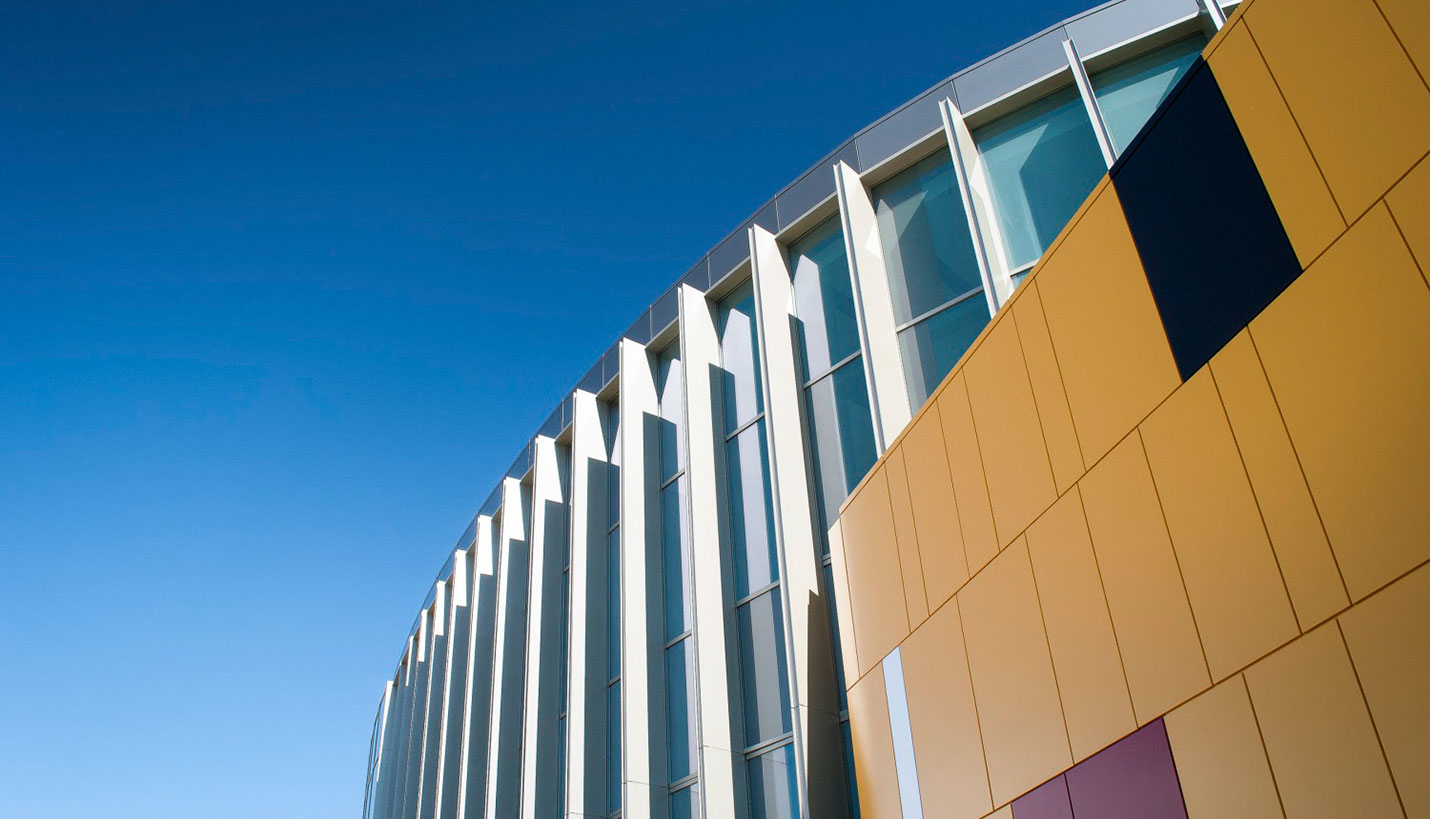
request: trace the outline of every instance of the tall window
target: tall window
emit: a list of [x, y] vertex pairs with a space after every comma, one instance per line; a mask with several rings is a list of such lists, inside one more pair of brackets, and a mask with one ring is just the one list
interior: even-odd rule
[[843, 239], [836, 220], [830, 219], [787, 248], [803, 358], [803, 376], [810, 427], [820, 520], [824, 524], [871, 467], [877, 457], [850, 276]]
[[692, 819], [699, 814], [694, 662], [691, 599], [691, 567], [690, 544], [686, 533], [685, 484], [685, 457], [682, 432], [685, 418], [682, 365], [677, 344], [658, 357], [657, 387], [659, 396], [659, 467], [664, 619], [668, 787], [671, 819]]
[[964, 205], [958, 190], [952, 163], [945, 148], [882, 183], [872, 191], [890, 287], [909, 396], [914, 408], [921, 406], [989, 321], [989, 312]]
[[1068, 87], [972, 132], [988, 171], [1004, 247], [1015, 283], [1019, 282], [1075, 212], [1107, 169], [1082, 100], [1074, 88]]
[[766, 447], [762, 387], [756, 362], [755, 310], [748, 284], [722, 302], [718, 316], [723, 377], [721, 401], [725, 435], [727, 496], [732, 564], [734, 568], [735, 619], [739, 649], [745, 756], [751, 819], [786, 819], [793, 816], [797, 805], [788, 678]]
[[606, 542], [607, 595], [606, 646], [607, 668], [606, 710], [607, 726], [607, 816], [620, 817], [622, 806], [621, 616], [620, 483], [620, 471], [622, 448], [620, 442], [618, 405], [612, 401], [605, 409], [609, 466], [607, 484], [607, 519], [609, 527]]
[[1096, 97], [1114, 145], [1119, 154], [1125, 150], [1176, 83], [1186, 72], [1208, 42], [1203, 36], [1198, 35], [1169, 45], [1092, 75], [1091, 80]]
[[[820, 552], [831, 623], [836, 623], [830, 571], [831, 559], [827, 534], [829, 524], [840, 505], [877, 460], [869, 396], [865, 380], [851, 280], [842, 234], [832, 218], [789, 246], [788, 254], [804, 363], [803, 375], [817, 493]], [[836, 662], [842, 721], [847, 726], [848, 715], [841, 664]], [[852, 766], [846, 766], [845, 773], [851, 804], [858, 805]], [[834, 633], [835, 657], [839, 657], [838, 634]], [[845, 757], [850, 749], [846, 740]]]

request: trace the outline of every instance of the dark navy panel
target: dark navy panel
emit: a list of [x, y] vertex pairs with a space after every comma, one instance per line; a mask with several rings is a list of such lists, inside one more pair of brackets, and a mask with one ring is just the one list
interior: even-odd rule
[[1206, 363], [1300, 274], [1301, 268], [1263, 182], [1210, 69], [1199, 58], [1110, 172], [1182, 377], [1184, 381]]

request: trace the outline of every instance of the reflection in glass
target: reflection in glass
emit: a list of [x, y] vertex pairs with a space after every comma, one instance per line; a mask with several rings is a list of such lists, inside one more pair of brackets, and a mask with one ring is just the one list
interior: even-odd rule
[[622, 808], [622, 795], [621, 791], [622, 775], [621, 716], [620, 683], [615, 683], [607, 687], [608, 746], [607, 751], [607, 814], [612, 813]]
[[737, 625], [741, 655], [741, 670], [744, 705], [745, 739], [747, 747], [773, 739], [791, 730], [782, 613], [777, 589], [766, 592], [737, 609]]
[[721, 305], [719, 327], [722, 370], [722, 393], [723, 417], [727, 433], [732, 432], [761, 412], [763, 408], [760, 376], [756, 355], [755, 312], [753, 295], [750, 285], [746, 284], [729, 297]]
[[696, 819], [699, 815], [699, 783], [670, 793], [670, 819]]
[[1206, 44], [1205, 37], [1196, 36], [1164, 47], [1093, 75], [1091, 80], [1096, 98], [1116, 150], [1120, 154], [1134, 139], [1178, 80], [1184, 75]]
[[778, 573], [764, 429], [764, 421], [760, 421], [742, 431], [726, 444], [732, 550], [735, 573], [735, 593], [738, 600], [778, 579]]
[[1064, 226], [1107, 169], [1085, 108], [1075, 89], [1066, 88], [972, 132], [989, 175], [1010, 269], [1034, 262]]
[[921, 406], [989, 322], [989, 316], [986, 301], [981, 295], [975, 295], [900, 333], [899, 340], [910, 390], [911, 403], [916, 407]]
[[814, 469], [817, 481], [820, 522], [826, 527], [844, 500], [877, 460], [873, 426], [862, 360], [856, 358], [807, 388], [808, 413]]
[[620, 607], [621, 569], [619, 527], [608, 533], [607, 547], [607, 679], [619, 677], [621, 668]]
[[662, 520], [662, 552], [665, 625], [664, 638], [667, 642], [690, 630], [690, 555], [682, 524], [684, 500], [683, 491], [684, 477], [665, 486], [660, 493], [660, 504]]
[[817, 377], [845, 358], [859, 351], [859, 337], [850, 275], [842, 234], [835, 218], [830, 218], [788, 247], [788, 255], [796, 315], [799, 321], [806, 362], [806, 378]]
[[897, 323], [905, 323], [982, 285], [965, 209], [956, 184], [953, 167], [946, 150], [940, 150], [872, 190]]
[[671, 349], [662, 355], [659, 360], [657, 389], [659, 396], [660, 421], [659, 450], [659, 477], [662, 484], [684, 468], [684, 455], [679, 432], [685, 414], [682, 370], [683, 366], [679, 356], [678, 345], [672, 345]]
[[669, 745], [669, 781], [675, 782], [695, 772], [696, 748], [694, 725], [695, 703], [695, 691], [693, 681], [693, 658], [691, 654], [692, 641], [687, 638], [665, 649], [665, 668], [667, 691], [667, 733]]
[[797, 802], [795, 777], [796, 773], [792, 745], [784, 745], [748, 761], [748, 772], [752, 819], [790, 819], [795, 815], [794, 808]]

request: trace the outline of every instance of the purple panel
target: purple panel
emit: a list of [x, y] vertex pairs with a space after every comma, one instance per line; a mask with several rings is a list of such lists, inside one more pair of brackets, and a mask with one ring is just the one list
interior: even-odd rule
[[1014, 819], [1074, 819], [1064, 775], [1060, 775], [1030, 792], [1015, 800], [1012, 805]]
[[1074, 813], [1077, 819], [1187, 819], [1178, 779], [1163, 722], [1159, 719], [1072, 768], [1065, 775]]

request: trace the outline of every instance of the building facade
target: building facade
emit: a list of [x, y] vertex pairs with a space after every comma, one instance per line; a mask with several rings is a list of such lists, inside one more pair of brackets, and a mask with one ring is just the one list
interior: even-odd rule
[[363, 817], [1015, 817], [1429, 816], [1430, 568], [1430, 434], [1430, 102], [1430, 16], [1416, 0], [1249, 0], [1240, 8], [1195, 0], [1115, 0], [966, 68], [858, 133], [762, 207], [649, 308], [558, 405], [464, 532], [420, 609], [374, 719]]

